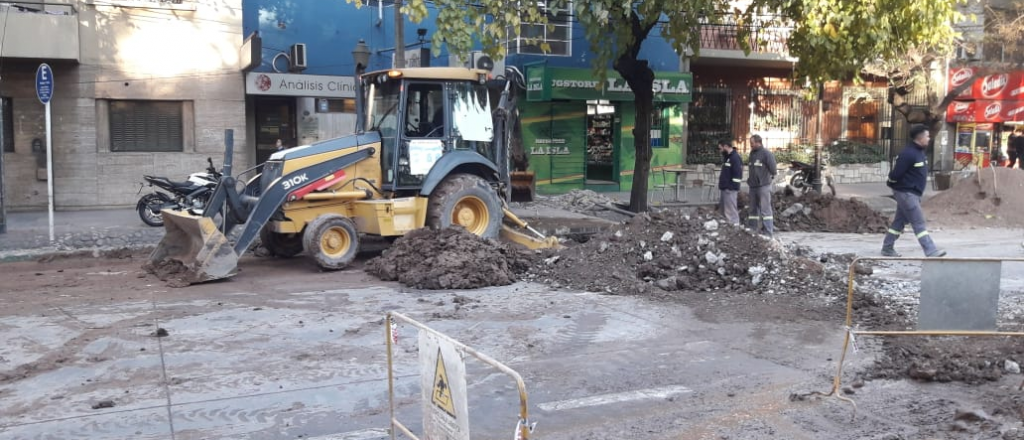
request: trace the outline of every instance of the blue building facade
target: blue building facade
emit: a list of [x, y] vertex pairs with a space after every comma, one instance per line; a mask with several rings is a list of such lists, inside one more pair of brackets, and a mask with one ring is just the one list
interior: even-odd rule
[[[395, 7], [389, 1], [370, 0], [360, 8], [343, 0], [244, 0], [243, 5], [243, 28], [246, 36], [257, 32], [262, 44], [260, 60], [252, 66], [245, 79], [248, 136], [258, 164], [275, 151], [278, 139], [285, 147], [301, 145], [353, 132], [355, 123], [353, 50], [362, 39], [371, 53], [368, 70], [386, 69], [393, 65]], [[530, 150], [532, 167], [539, 174], [538, 191], [555, 192], [573, 188], [589, 188], [614, 191], [628, 189], [632, 171], [632, 139], [631, 126], [634, 119], [631, 99], [609, 100], [595, 99], [591, 90], [581, 90], [578, 96], [571, 93], [541, 102], [522, 98], [519, 105], [528, 121], [523, 134]], [[588, 78], [594, 56], [581, 26], [564, 14], [552, 14], [552, 27], [525, 26], [522, 32], [543, 38], [553, 50], [545, 55], [524, 40], [508, 40], [508, 57], [495, 63], [495, 74], [500, 74], [506, 65], [514, 65], [524, 72], [541, 64], [560, 75]], [[435, 57], [430, 51], [435, 32], [436, 9], [428, 3], [429, 16], [420, 23], [405, 22], [406, 65], [450, 66], [474, 64], [482, 54], [475, 50], [465, 61], [449, 56], [445, 48]], [[685, 107], [677, 101], [659, 107], [655, 120], [664, 123], [651, 132], [660, 148], [655, 153], [655, 166], [673, 166], [683, 163]], [[645, 44], [641, 54], [656, 72], [679, 75], [681, 60], [666, 41], [655, 34]], [[545, 148], [531, 148], [544, 142]], [[305, 45], [298, 52], [294, 45]]]

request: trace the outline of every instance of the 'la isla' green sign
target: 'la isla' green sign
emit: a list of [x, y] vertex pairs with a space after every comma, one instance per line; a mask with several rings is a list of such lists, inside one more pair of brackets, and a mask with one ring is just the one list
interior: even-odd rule
[[[581, 69], [548, 67], [544, 65], [527, 66], [527, 101], [573, 100], [593, 100], [630, 101], [634, 100], [634, 95], [624, 79], [615, 72], [610, 72], [603, 88], [598, 90], [599, 82], [588, 69]], [[655, 72], [655, 78], [653, 86], [655, 102], [691, 103], [692, 77], [690, 73]]]

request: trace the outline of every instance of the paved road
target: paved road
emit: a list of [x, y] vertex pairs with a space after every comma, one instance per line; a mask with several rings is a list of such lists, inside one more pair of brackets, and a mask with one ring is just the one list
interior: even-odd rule
[[[828, 389], [842, 337], [841, 323], [736, 321], [725, 311], [713, 322], [698, 321], [685, 306], [636, 298], [550, 290], [532, 283], [462, 292], [415, 291], [371, 279], [360, 272], [320, 273], [306, 259], [280, 260], [248, 258], [240, 275], [233, 280], [174, 290], [140, 274], [137, 260], [73, 260], [0, 264], [0, 276], [10, 288], [0, 320], [0, 439], [372, 439], [385, 437], [388, 417], [383, 316], [394, 309], [408, 314], [510, 365], [526, 378], [537, 439], [706, 438], [876, 439], [887, 433], [920, 434], [951, 418], [954, 407], [973, 404], [989, 390], [956, 385], [929, 387], [901, 381], [873, 382], [858, 393], [861, 414], [852, 422], [850, 407], [838, 402], [789, 402], [790, 393]], [[472, 438], [511, 438], [517, 415], [516, 393], [510, 381], [479, 364], [468, 362]], [[415, 342], [412, 328], [401, 327], [396, 354], [398, 417], [417, 431], [420, 411]], [[872, 360], [870, 344], [850, 364], [861, 365]], [[91, 408], [102, 400], [112, 400], [113, 408]], [[152, 337], [157, 328], [167, 329], [168, 337]]]

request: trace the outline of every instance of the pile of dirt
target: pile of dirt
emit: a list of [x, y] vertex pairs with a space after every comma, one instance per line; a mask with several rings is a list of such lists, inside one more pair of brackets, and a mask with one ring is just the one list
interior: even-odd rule
[[684, 291], [777, 294], [819, 292], [835, 295], [843, 289], [832, 280], [827, 278], [822, 263], [788, 252], [779, 242], [757, 235], [743, 228], [721, 223], [710, 215], [689, 216], [670, 211], [663, 211], [637, 217], [619, 229], [600, 234], [586, 243], [564, 250], [538, 264], [531, 273], [530, 278], [558, 286], [618, 294], [641, 294]]
[[997, 167], [983, 169], [980, 174], [981, 182], [979, 186], [977, 173], [961, 179], [959, 172], [953, 175], [955, 182], [952, 187], [935, 195], [924, 202], [923, 207], [927, 218], [930, 224], [952, 227], [986, 226], [991, 227], [1024, 227], [1024, 170]]
[[493, 240], [483, 239], [458, 226], [439, 230], [424, 228], [411, 232], [400, 238], [380, 256], [368, 261], [365, 271], [385, 281], [397, 281], [406, 286], [423, 289], [469, 289], [482, 287], [508, 285], [518, 280], [519, 276], [527, 271], [532, 263], [529, 255], [510, 246]]
[[[776, 229], [782, 231], [849, 233], [880, 233], [885, 231], [889, 224], [889, 220], [862, 202], [813, 192], [800, 195], [789, 193], [775, 193], [772, 198], [773, 216]], [[741, 208], [750, 205], [747, 193], [740, 193], [739, 202]], [[741, 219], [747, 218], [747, 209], [741, 211]]]
[[928, 382], [961, 382], [972, 384], [998, 380], [1005, 374], [1020, 374], [1020, 364], [1024, 361], [1024, 347], [1018, 338], [1009, 337], [997, 338], [981, 338], [949, 337], [941, 338], [897, 337], [884, 340], [883, 354], [873, 365], [864, 372], [865, 379], [877, 379], [908, 378]]

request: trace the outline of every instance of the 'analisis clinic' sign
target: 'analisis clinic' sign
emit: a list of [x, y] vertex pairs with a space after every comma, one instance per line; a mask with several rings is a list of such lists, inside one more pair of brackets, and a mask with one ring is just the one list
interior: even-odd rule
[[310, 75], [298, 74], [286, 74], [262, 72], [248, 72], [246, 76], [246, 94], [253, 95], [293, 96], [332, 98], [355, 98], [355, 85], [353, 77], [345, 76]]

